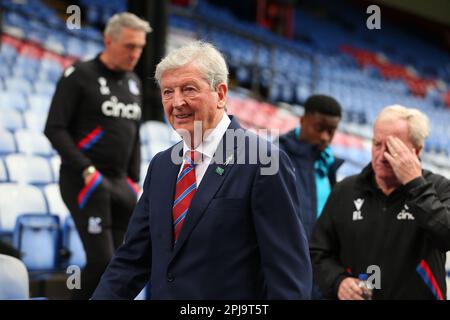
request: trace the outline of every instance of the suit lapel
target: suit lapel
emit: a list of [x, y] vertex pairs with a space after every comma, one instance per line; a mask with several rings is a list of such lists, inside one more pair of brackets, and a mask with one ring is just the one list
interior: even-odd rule
[[[182, 228], [177, 242], [174, 248], [174, 252], [173, 256], [175, 256], [181, 248], [203, 215], [207, 207], [217, 192], [231, 170], [236, 158], [237, 160], [236, 145], [231, 141], [226, 141], [226, 135], [224, 135], [212, 160], [192, 201], [185, 221]], [[236, 121], [233, 119], [228, 129], [236, 129], [240, 128]]]
[[163, 159], [161, 159], [161, 163], [164, 163], [163, 169], [158, 173], [159, 179], [157, 179], [158, 183], [156, 187], [158, 190], [154, 192], [159, 195], [154, 207], [155, 207], [155, 213], [160, 217], [157, 219], [158, 227], [161, 231], [162, 242], [168, 249], [172, 250], [173, 242], [173, 227], [172, 210], [177, 177], [179, 172], [182, 160], [182, 143], [181, 145], [181, 149], [179, 153], [180, 158], [175, 161], [171, 158], [172, 151], [165, 154]]

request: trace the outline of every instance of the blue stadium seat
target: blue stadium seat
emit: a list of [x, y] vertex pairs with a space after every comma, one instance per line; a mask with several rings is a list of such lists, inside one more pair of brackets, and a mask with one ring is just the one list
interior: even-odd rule
[[46, 121], [46, 117], [39, 113], [31, 110], [24, 112], [23, 116], [25, 124], [25, 128], [31, 131], [43, 132], [45, 127]]
[[6, 83], [6, 89], [9, 91], [16, 92], [31, 93], [33, 89], [32, 84], [32, 83], [24, 78], [20, 77], [16, 77], [14, 78], [10, 78]]
[[37, 271], [55, 271], [58, 267], [59, 259], [60, 237], [60, 231], [59, 216], [48, 214], [44, 215], [40, 214], [24, 214], [18, 216], [13, 233], [13, 246], [22, 253], [22, 260], [25, 264], [30, 272]]
[[15, 153], [17, 150], [15, 139], [13, 134], [5, 130], [0, 129], [0, 155], [4, 155], [12, 153]]
[[59, 215], [60, 221], [64, 221], [70, 213], [68, 209], [63, 201], [60, 191], [59, 185], [55, 183], [53, 184], [49, 184], [44, 187], [43, 191], [46, 198], [50, 214]]
[[59, 155], [54, 155], [54, 156], [50, 158], [50, 164], [53, 174], [54, 179], [55, 181], [59, 181], [59, 174], [61, 162], [61, 159]]
[[77, 230], [73, 220], [71, 216], [67, 216], [64, 223], [63, 230], [63, 246], [70, 252], [70, 256], [67, 262], [67, 265], [76, 265], [83, 269], [86, 263], [86, 254]]
[[28, 107], [28, 103], [23, 93], [21, 92], [15, 92], [3, 91], [5, 92], [0, 92], [0, 111], [3, 112], [3, 110], [8, 110], [15, 109], [19, 111], [24, 111], [29, 108]]
[[1, 112], [0, 115], [0, 129], [14, 130], [23, 129], [24, 127], [24, 122], [21, 113], [15, 110], [11, 109], [12, 110], [6, 110]]
[[16, 258], [11, 256], [0, 254], [0, 265], [2, 266], [0, 269], [0, 300], [23, 300], [29, 298], [29, 283], [28, 272], [23, 262]]
[[[47, 80], [41, 80], [34, 83], [34, 90], [36, 93], [37, 94], [49, 97], [53, 95], [56, 88], [56, 86], [54, 82]], [[48, 75], [46, 77], [48, 80]]]
[[52, 96], [45, 94], [32, 94], [28, 96], [28, 103], [30, 110], [43, 114], [47, 114], [49, 110], [51, 103]]
[[49, 161], [45, 158], [37, 156], [28, 156], [17, 154], [13, 154], [5, 157], [5, 161], [9, 176], [11, 182], [32, 184], [38, 186], [43, 186], [50, 183], [54, 182], [54, 178], [52, 172]]
[[177, 135], [174, 131], [170, 126], [163, 122], [157, 121], [148, 121], [143, 123], [140, 129], [140, 138], [143, 143], [151, 143], [156, 142], [167, 143], [172, 145], [175, 141], [179, 141], [173, 135]]
[[29, 185], [21, 185], [13, 183], [2, 183], [0, 186], [0, 228], [7, 232], [11, 232], [14, 228], [16, 219], [18, 215], [26, 213], [32, 213], [47, 214], [48, 210], [44, 195], [37, 187]]
[[38, 155], [46, 157], [54, 156], [55, 152], [52, 148], [51, 144], [43, 133], [25, 129], [23, 130], [19, 130], [15, 132], [15, 138], [17, 142], [18, 152], [28, 155]]
[[142, 145], [141, 143], [141, 159], [144, 161], [149, 161], [151, 160], [150, 153], [150, 148], [148, 144], [143, 143]]
[[0, 76], [4, 78], [9, 78], [11, 75], [11, 70], [9, 65], [8, 64], [10, 63], [7, 58], [4, 57], [0, 55]]
[[[37, 67], [30, 65], [26, 65], [24, 61], [23, 63], [20, 64], [16, 63], [13, 69], [12, 76], [13, 78], [22, 79], [26, 81], [26, 83], [24, 90], [29, 91], [27, 92], [32, 92], [32, 87], [31, 82], [32, 84], [35, 80], [37, 76]], [[16, 90], [15, 87], [7, 86], [8, 88], [12, 90]], [[24, 83], [25, 85], [25, 82], [20, 82]]]
[[8, 173], [5, 165], [3, 159], [0, 158], [0, 183], [8, 182], [9, 180]]
[[173, 143], [165, 141], [156, 141], [147, 145], [148, 158], [145, 160], [151, 160], [156, 154], [169, 148], [173, 145]]

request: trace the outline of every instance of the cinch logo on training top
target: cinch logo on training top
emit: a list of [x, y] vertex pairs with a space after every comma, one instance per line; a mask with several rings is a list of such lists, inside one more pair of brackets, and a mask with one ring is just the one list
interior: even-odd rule
[[353, 211], [353, 215], [352, 220], [354, 221], [358, 220], [362, 220], [363, 218], [361, 214], [361, 209], [364, 202], [364, 199], [359, 198], [355, 200], [354, 201], [354, 206], [355, 204], [356, 211]]
[[414, 216], [409, 212], [408, 211], [409, 209], [407, 205], [405, 204], [403, 209], [401, 211], [397, 216], [397, 220], [415, 220]]
[[117, 97], [113, 96], [108, 100], [103, 102], [101, 108], [104, 115], [114, 117], [120, 117], [132, 120], [140, 120], [141, 116], [141, 110], [140, 106], [136, 103], [130, 104], [125, 104], [118, 101]]

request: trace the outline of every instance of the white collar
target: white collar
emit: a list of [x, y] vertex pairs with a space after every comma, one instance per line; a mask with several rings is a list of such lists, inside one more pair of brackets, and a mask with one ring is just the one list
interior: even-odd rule
[[[228, 128], [231, 121], [227, 114], [224, 112], [222, 119], [214, 129], [212, 129], [208, 136], [202, 141], [198, 147], [193, 150], [200, 152], [204, 157], [213, 158], [215, 152], [226, 131]], [[192, 149], [183, 141], [183, 155], [185, 156]]]

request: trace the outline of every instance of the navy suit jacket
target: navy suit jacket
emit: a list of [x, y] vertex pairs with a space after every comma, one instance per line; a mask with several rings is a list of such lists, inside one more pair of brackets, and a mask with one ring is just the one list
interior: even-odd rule
[[[299, 218], [299, 200], [295, 192], [295, 181], [292, 165], [287, 155], [263, 139], [241, 129], [233, 118], [229, 128], [240, 134], [241, 139], [231, 139], [225, 134], [212, 162], [209, 166], [193, 199], [177, 243], [173, 247], [172, 216], [173, 200], [177, 176], [180, 171], [182, 142], [156, 155], [150, 163], [144, 185], [143, 192], [130, 221], [123, 245], [117, 250], [93, 295], [92, 299], [133, 299], [150, 280], [152, 299], [308, 299], [311, 291], [312, 275], [308, 245], [305, 232]], [[259, 154], [266, 153], [279, 164], [279, 170], [271, 175], [263, 175], [261, 169], [269, 167], [266, 161], [254, 157], [256, 151], [248, 152], [253, 143], [259, 144]], [[227, 165], [223, 162], [232, 156], [234, 160]], [[172, 158], [177, 158], [179, 163], [175, 164]]]

